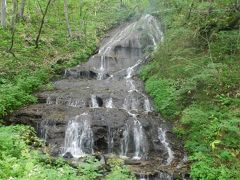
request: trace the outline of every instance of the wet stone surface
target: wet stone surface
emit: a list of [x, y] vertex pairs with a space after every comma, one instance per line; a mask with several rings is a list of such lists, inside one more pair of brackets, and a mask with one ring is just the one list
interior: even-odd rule
[[154, 112], [153, 104], [144, 91], [143, 83], [138, 79], [137, 74], [141, 64], [147, 60], [143, 52], [150, 48], [154, 49], [157, 43], [163, 41], [163, 36], [160, 25], [152, 15], [146, 15], [138, 20], [127, 23], [115, 29], [102, 41], [98, 54], [94, 55], [87, 63], [82, 63], [75, 67], [64, 71], [63, 78], [54, 83], [55, 87], [54, 91], [37, 93], [39, 104], [29, 106], [14, 113], [9, 119], [10, 122], [15, 123], [27, 124], [35, 127], [39, 134], [51, 148], [51, 152], [53, 156], [62, 156], [67, 159], [76, 159], [84, 156], [88, 154], [98, 154], [102, 157], [107, 154], [114, 154], [126, 159], [125, 162], [136, 175], [137, 179], [174, 179], [176, 175], [182, 178], [187, 169], [186, 154], [185, 156], [181, 142], [176, 138], [172, 131], [172, 124], [164, 121], [158, 113]]

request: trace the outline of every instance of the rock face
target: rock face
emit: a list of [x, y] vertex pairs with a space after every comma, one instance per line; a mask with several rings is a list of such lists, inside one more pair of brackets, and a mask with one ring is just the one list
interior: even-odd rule
[[38, 94], [40, 100], [39, 104], [29, 106], [13, 114], [10, 120], [11, 122], [29, 124], [36, 128], [39, 134], [52, 148], [52, 155], [60, 156], [62, 155], [67, 158], [78, 158], [87, 154], [92, 154], [96, 152], [104, 154], [112, 153], [129, 159], [127, 164], [132, 164], [135, 172], [139, 174], [147, 172], [155, 172], [164, 169], [181, 171], [180, 165], [184, 157], [181, 145], [173, 134], [171, 125], [163, 120], [160, 115], [155, 112], [150, 100], [143, 90], [143, 84], [136, 76], [139, 68], [146, 59], [144, 53], [145, 50], [155, 48], [156, 44], [163, 40], [163, 35], [160, 26], [154, 17], [150, 15], [146, 15], [136, 21], [127, 23], [115, 29], [102, 41], [98, 54], [94, 55], [87, 63], [83, 63], [74, 68], [66, 70], [61, 80], [55, 82], [56, 91], [45, 92]]

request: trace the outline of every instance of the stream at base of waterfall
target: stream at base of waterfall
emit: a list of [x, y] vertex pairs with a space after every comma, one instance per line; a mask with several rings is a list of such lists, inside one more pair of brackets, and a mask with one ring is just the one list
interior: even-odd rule
[[147, 61], [146, 53], [157, 49], [157, 44], [163, 41], [163, 35], [160, 24], [153, 16], [147, 14], [141, 17], [140, 19], [125, 23], [111, 31], [101, 44], [98, 53], [92, 56], [87, 63], [83, 63], [73, 68], [65, 70], [62, 80], [54, 82], [56, 90], [49, 92], [38, 93], [38, 97], [42, 103], [28, 107], [28, 108], [18, 112], [18, 120], [29, 119], [33, 126], [37, 128], [40, 136], [51, 146], [53, 155], [76, 159], [92, 154], [99, 153], [106, 155], [114, 154], [124, 159], [138, 179], [173, 179], [175, 171], [181, 174], [187, 161], [186, 155], [181, 144], [172, 132], [172, 127], [171, 123], [164, 121], [159, 114], [155, 112], [151, 101], [144, 91], [143, 83], [139, 80], [137, 76], [140, 66]]

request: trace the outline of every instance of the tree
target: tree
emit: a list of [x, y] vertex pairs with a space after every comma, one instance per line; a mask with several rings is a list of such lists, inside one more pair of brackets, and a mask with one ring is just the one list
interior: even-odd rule
[[24, 17], [24, 13], [26, 2], [26, 0], [22, 0], [19, 14], [19, 17], [22, 18]]
[[14, 45], [14, 41], [16, 28], [16, 23], [18, 8], [18, 1], [16, 0], [12, 0], [13, 8], [12, 16], [11, 25], [11, 32], [12, 34], [11, 39], [11, 43], [10, 47], [8, 51], [15, 57], [15, 55], [12, 51]]
[[6, 28], [7, 24], [6, 17], [6, 0], [1, 0], [1, 26], [4, 28]]
[[64, 11], [66, 22], [68, 33], [68, 35], [71, 39], [72, 35], [71, 26], [70, 27], [68, 12], [68, 4], [67, 0], [64, 0]]
[[52, 1], [53, 0], [48, 0], [48, 2], [46, 6], [45, 11], [44, 10], [43, 14], [40, 26], [37, 37], [35, 41], [35, 48], [38, 48], [39, 44], [39, 40], [41, 35], [42, 30], [45, 20], [45, 18], [47, 14], [49, 7]]

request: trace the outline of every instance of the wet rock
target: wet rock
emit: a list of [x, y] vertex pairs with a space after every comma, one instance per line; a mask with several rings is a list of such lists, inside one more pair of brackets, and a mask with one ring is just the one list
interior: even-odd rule
[[104, 155], [100, 154], [96, 154], [95, 157], [100, 163], [101, 166], [106, 165], [106, 159]]
[[124, 161], [124, 164], [127, 165], [140, 165], [141, 163], [141, 161], [134, 160], [130, 159], [128, 159]]
[[103, 105], [103, 101], [100, 97], [96, 96], [97, 103], [99, 107], [102, 107]]
[[62, 156], [66, 159], [72, 159], [73, 157], [73, 155], [69, 152], [66, 153]]

